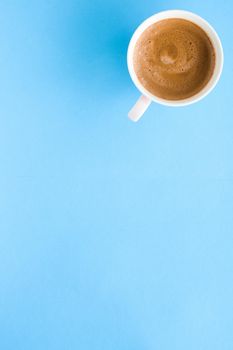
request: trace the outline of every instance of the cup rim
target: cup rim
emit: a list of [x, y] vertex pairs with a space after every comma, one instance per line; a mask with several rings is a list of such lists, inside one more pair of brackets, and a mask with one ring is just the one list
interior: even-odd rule
[[[192, 12], [183, 10], [167, 10], [165, 11], [159, 12], [151, 16], [142, 22], [137, 28], [133, 34], [130, 41], [128, 46], [127, 57], [127, 62], [128, 70], [132, 80], [141, 93], [146, 96], [153, 101], [163, 105], [170, 106], [184, 106], [192, 104], [199, 101], [205, 97], [213, 90], [220, 78], [222, 72], [224, 60], [224, 56], [221, 41], [217, 33], [213, 27], [204, 19], [200, 16]], [[213, 45], [215, 51], [216, 57], [215, 68], [212, 77], [206, 85], [201, 91], [194, 95], [188, 98], [180, 100], [169, 100], [161, 98], [149, 92], [140, 82], [135, 72], [133, 65], [133, 52], [137, 41], [143, 32], [151, 25], [161, 20], [171, 18], [180, 18], [188, 20], [192, 22], [202, 28], [207, 34]]]

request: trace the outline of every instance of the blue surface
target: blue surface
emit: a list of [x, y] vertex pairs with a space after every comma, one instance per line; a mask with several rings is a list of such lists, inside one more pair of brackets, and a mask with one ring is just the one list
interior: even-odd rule
[[[233, 1], [191, 1], [75, 0], [30, 0], [2, 0], [0, 6], [0, 294], [0, 349], [5, 350], [74, 350], [172, 350], [233, 350], [233, 279], [233, 108], [232, 104], [233, 58], [232, 42], [233, 32], [232, 19]], [[136, 27], [147, 17], [158, 11], [173, 8], [190, 10], [204, 17], [216, 28], [222, 40], [225, 53], [225, 63], [223, 75], [216, 89], [203, 101], [185, 108], [173, 109], [153, 104], [140, 122], [135, 124], [127, 120], [127, 113], [139, 95], [128, 75], [125, 59], [128, 41]]]

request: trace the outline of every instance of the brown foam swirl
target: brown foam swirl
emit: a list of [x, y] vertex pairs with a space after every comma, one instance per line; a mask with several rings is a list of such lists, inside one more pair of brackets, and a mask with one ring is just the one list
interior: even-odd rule
[[134, 65], [135, 71], [140, 81], [145, 88], [153, 94], [166, 99], [175, 100], [185, 99], [199, 92], [208, 82], [213, 74], [215, 63], [215, 53], [211, 41], [205, 32], [200, 27], [189, 21], [181, 19], [167, 19], [154, 24], [145, 30], [136, 44], [134, 54]]

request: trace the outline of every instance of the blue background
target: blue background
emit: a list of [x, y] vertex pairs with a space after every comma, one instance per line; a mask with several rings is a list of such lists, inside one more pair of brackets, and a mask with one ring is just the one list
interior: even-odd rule
[[[232, 18], [233, 4], [231, 0], [219, 1], [204, 1], [62, 0], [3, 0], [0, 4], [0, 348], [4, 350], [78, 349], [83, 350], [171, 350], [233, 350], [233, 170], [232, 41], [233, 33]], [[225, 53], [225, 67], [220, 83], [206, 99], [189, 107], [173, 109], [153, 104], [139, 123], [135, 124], [127, 120], [127, 113], [139, 95], [127, 73], [126, 52], [129, 40], [135, 29], [144, 19], [158, 11], [175, 8], [190, 10], [204, 17], [216, 28], [222, 40]]]

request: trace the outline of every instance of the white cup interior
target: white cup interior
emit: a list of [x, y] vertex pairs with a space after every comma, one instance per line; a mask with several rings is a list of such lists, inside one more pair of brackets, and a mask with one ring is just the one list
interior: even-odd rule
[[[199, 16], [191, 12], [180, 10], [171, 10], [167, 11], [160, 12], [150, 17], [141, 24], [136, 30], [133, 35], [129, 44], [127, 56], [128, 69], [131, 77], [136, 87], [140, 90], [142, 94], [146, 96], [152, 100], [161, 104], [172, 106], [182, 106], [186, 105], [191, 104], [200, 100], [206, 96], [215, 86], [220, 78], [223, 66], [223, 51], [222, 47], [221, 42], [216, 32], [212, 26], [205, 20]], [[144, 31], [151, 25], [161, 20], [171, 18], [180, 18], [188, 20], [196, 24], [200, 27], [206, 32], [210, 39], [214, 47], [216, 56], [216, 60], [214, 72], [211, 78], [205, 87], [198, 93], [186, 99], [178, 100], [169, 100], [163, 99], [152, 94], [147, 90], [143, 86], [140, 82], [135, 72], [133, 64], [133, 54], [136, 42]]]

